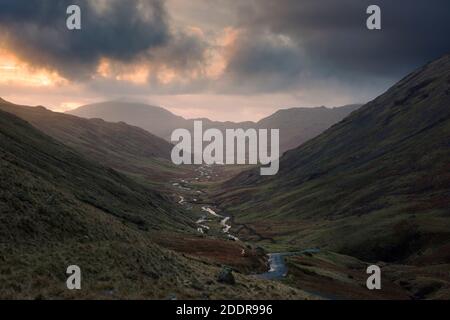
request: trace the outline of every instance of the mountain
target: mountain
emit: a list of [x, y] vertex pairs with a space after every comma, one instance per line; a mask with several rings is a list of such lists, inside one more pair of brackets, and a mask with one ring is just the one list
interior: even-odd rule
[[0, 105], [0, 110], [12, 113], [25, 120], [48, 135], [71, 147], [91, 159], [110, 167], [133, 174], [142, 175], [148, 178], [159, 179], [168, 175], [172, 174], [173, 169], [170, 162], [170, 154], [173, 146], [166, 141], [138, 127], [128, 125], [123, 122], [113, 123], [106, 122], [100, 119], [86, 119], [62, 113], [53, 112], [42, 107], [30, 107], [17, 105], [1, 100]]
[[294, 148], [315, 137], [336, 123], [343, 119], [351, 113], [362, 106], [358, 104], [332, 108], [321, 107], [313, 108], [293, 108], [280, 110], [268, 117], [261, 120], [257, 123], [257, 128], [265, 129], [280, 129], [280, 151], [283, 152]]
[[137, 126], [169, 141], [172, 131], [176, 128], [184, 128], [188, 121], [182, 117], [177, 116], [163, 108], [144, 104], [118, 101], [109, 101], [107, 102], [99, 103], [82, 106], [66, 113], [85, 118], [100, 118], [106, 121], [117, 122], [125, 122], [131, 125]]
[[200, 119], [187, 119], [177, 116], [162, 108], [142, 104], [113, 101], [83, 106], [67, 113], [86, 118], [99, 118], [109, 121], [122, 121], [142, 128], [169, 141], [172, 131], [179, 128], [184, 128], [193, 131], [193, 122], [196, 120], [202, 120], [204, 129], [217, 128], [223, 132], [227, 129], [235, 129], [239, 128], [246, 129], [252, 128], [259, 129], [280, 129], [280, 151], [281, 153], [297, 146], [321, 133], [335, 123], [341, 120], [353, 111], [359, 108], [361, 105], [352, 105], [335, 108], [327, 108], [323, 107], [315, 108], [295, 108], [277, 111], [276, 113], [255, 123], [250, 121], [244, 122], [227, 122], [213, 121], [204, 118]]
[[[236, 285], [224, 286], [215, 280], [220, 269], [214, 265], [164, 249], [152, 241], [156, 232], [160, 237], [169, 238], [173, 234], [181, 235], [192, 230], [189, 224], [194, 225], [184, 214], [163, 195], [113, 170], [86, 159], [71, 148], [48, 136], [16, 116], [0, 110], [0, 282], [0, 299], [59, 299], [63, 298], [90, 299], [136, 299], [201, 298], [206, 296], [217, 299], [269, 297], [304, 298], [309, 296], [304, 292], [236, 273]], [[69, 291], [66, 287], [66, 268], [72, 264], [81, 268], [82, 290]]]
[[[125, 224], [141, 229], [157, 229], [164, 228], [176, 230], [186, 229], [185, 222], [170, 205], [169, 199], [156, 191], [143, 186], [131, 179], [109, 168], [88, 160], [73, 149], [68, 147], [39, 131], [23, 120], [11, 114], [1, 111], [1, 129], [2, 191], [7, 197], [2, 199], [13, 205], [18, 210], [43, 211], [50, 210], [49, 215], [58, 212], [58, 206], [63, 211], [68, 206], [76, 205], [82, 209], [94, 209], [119, 219]], [[33, 228], [29, 225], [31, 234], [38, 232], [39, 228]], [[11, 237], [20, 236], [20, 233], [11, 233]]]
[[[436, 264], [450, 264], [450, 70], [450, 55], [446, 55], [407, 76], [382, 95], [362, 107], [312, 140], [293, 150], [287, 151], [280, 160], [280, 170], [277, 176], [261, 177], [257, 169], [244, 172], [225, 184], [226, 191], [218, 191], [220, 206], [234, 215], [236, 223], [244, 224], [262, 238], [272, 240], [266, 245], [286, 249], [320, 247], [346, 254], [370, 261], [380, 261], [420, 265]], [[245, 240], [245, 234], [239, 236]]]
[[[37, 292], [45, 296], [47, 290], [52, 294], [63, 294], [65, 268], [70, 264], [77, 264], [86, 271], [86, 278], [92, 277], [86, 285], [86, 289], [100, 290], [102, 271], [106, 280], [118, 272], [117, 284], [122, 281], [127, 271], [123, 264], [132, 259], [150, 260], [160, 255], [165, 256], [176, 264], [182, 262], [139, 236], [153, 229], [180, 230], [187, 229], [186, 222], [166, 202], [161, 194], [140, 185], [113, 170], [90, 162], [69, 148], [40, 132], [24, 121], [11, 114], [0, 111], [0, 212], [1, 281], [0, 297], [10, 295], [28, 297]], [[142, 276], [146, 273], [157, 272], [163, 274], [169, 266], [154, 268], [139, 262], [135, 268], [143, 268], [137, 275]], [[118, 262], [108, 264], [109, 271], [102, 264], [112, 259]], [[93, 273], [89, 273], [89, 268], [100, 268]]]

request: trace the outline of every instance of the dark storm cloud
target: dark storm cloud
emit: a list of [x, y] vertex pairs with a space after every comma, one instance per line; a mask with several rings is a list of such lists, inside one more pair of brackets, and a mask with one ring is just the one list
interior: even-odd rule
[[[376, 93], [415, 68], [449, 51], [450, 43], [447, 39], [450, 32], [450, 0], [425, 1], [419, 0], [206, 0], [155, 0], [0, 0], [0, 36], [13, 51], [31, 64], [57, 69], [65, 78], [84, 79], [94, 73], [100, 58], [105, 57], [125, 62], [135, 61], [157, 65], [153, 72], [161, 65], [181, 71], [183, 83], [159, 83], [158, 74], [154, 72], [140, 90], [169, 93], [196, 93], [204, 91], [220, 93], [294, 92], [300, 88], [316, 85], [327, 87], [329, 79], [360, 92], [362, 86], [370, 87], [377, 81]], [[236, 40], [226, 50], [226, 67], [224, 73], [212, 80], [202, 73], [206, 51], [216, 49], [215, 41], [228, 26], [239, 31]], [[82, 31], [69, 31], [66, 27], [66, 7], [71, 4], [78, 4], [82, 10]], [[369, 31], [366, 27], [366, 10], [369, 4], [378, 4], [382, 11], [382, 31]], [[189, 27], [201, 27], [200, 36], [188, 32]], [[198, 78], [189, 76], [198, 70]], [[101, 84], [108, 90], [107, 84]]]
[[[93, 72], [101, 57], [105, 57], [126, 62], [142, 55], [148, 55], [147, 59], [153, 59], [151, 48], [175, 48], [175, 52], [171, 52], [172, 57], [179, 53], [178, 61], [186, 62], [192, 54], [196, 55], [201, 49], [194, 49], [202, 45], [195, 38], [188, 36], [183, 37], [181, 44], [176, 41], [181, 37], [173, 37], [170, 28], [166, 11], [162, 0], [28, 0], [0, 0], [0, 30], [7, 39], [7, 44], [17, 54], [33, 64], [55, 68], [68, 78], [83, 78]], [[82, 31], [69, 31], [66, 27], [66, 8], [72, 4], [80, 5], [82, 13]], [[184, 45], [187, 50], [180, 49]]]
[[[245, 32], [240, 33], [234, 45], [234, 49], [229, 61], [224, 79], [225, 85], [225, 91], [229, 90], [236, 93], [255, 92], [263, 92], [269, 90], [290, 89], [299, 80], [303, 68], [300, 50], [298, 46], [287, 38], [281, 35], [275, 35], [267, 32], [263, 33]], [[237, 79], [239, 82], [239, 86], [233, 86]]]
[[[238, 14], [240, 27], [255, 35], [265, 32], [289, 37], [302, 54], [297, 57], [305, 60], [303, 64], [317, 76], [337, 75], [351, 81], [352, 77], [376, 76], [385, 77], [397, 77], [445, 53], [450, 51], [450, 42], [448, 38], [450, 31], [450, 1], [446, 0], [425, 1], [417, 0], [402, 1], [382, 0], [338, 0], [248, 0], [245, 7], [241, 6]], [[285, 61], [292, 61], [291, 50], [285, 56], [280, 55], [275, 59], [264, 59], [266, 52], [262, 50], [253, 51], [240, 48], [239, 52], [248, 52], [248, 59], [239, 56], [232, 58], [232, 70], [248, 70], [251, 75], [259, 70], [255, 66], [255, 61], [261, 61], [260, 67], [267, 70], [267, 64], [272, 64], [274, 69], [282, 75], [289, 77], [294, 73], [288, 68], [284, 68]], [[372, 4], [380, 5], [382, 12], [382, 31], [369, 31], [366, 27], [366, 8]], [[255, 44], [249, 42], [252, 48]]]

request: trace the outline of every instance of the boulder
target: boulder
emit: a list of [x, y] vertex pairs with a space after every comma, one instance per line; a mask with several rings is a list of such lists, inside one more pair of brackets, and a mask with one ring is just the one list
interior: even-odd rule
[[232, 269], [228, 267], [224, 267], [220, 272], [218, 275], [217, 280], [218, 282], [227, 284], [234, 285], [235, 283], [235, 279], [232, 272]]

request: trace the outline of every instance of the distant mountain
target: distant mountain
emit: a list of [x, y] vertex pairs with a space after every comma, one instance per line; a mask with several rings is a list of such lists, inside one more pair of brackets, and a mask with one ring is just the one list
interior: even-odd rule
[[131, 125], [137, 126], [169, 141], [172, 131], [176, 128], [184, 128], [187, 124], [187, 120], [182, 117], [177, 116], [163, 108], [144, 104], [118, 101], [111, 101], [107, 102], [86, 105], [66, 113], [85, 118], [99, 118], [106, 121], [119, 122], [125, 122]]
[[280, 160], [280, 172], [274, 177], [261, 177], [257, 169], [244, 172], [224, 185], [228, 190], [219, 194], [222, 207], [234, 215], [237, 222], [244, 223], [266, 238], [273, 239], [280, 247], [299, 248], [319, 247], [328, 248], [371, 261], [438, 264], [450, 262], [450, 150], [450, 55], [446, 55], [409, 75], [383, 94], [312, 140], [293, 150], [288, 151]]
[[86, 119], [62, 113], [49, 111], [43, 107], [30, 107], [16, 105], [2, 100], [0, 104], [0, 110], [12, 113], [27, 121], [40, 130], [78, 151], [85, 156], [98, 162], [116, 169], [153, 178], [157, 178], [171, 173], [166, 168], [169, 164], [171, 150], [173, 145], [162, 139], [138, 127], [128, 125], [123, 122], [113, 123], [106, 122], [100, 119]]
[[298, 108], [284, 109], [280, 110], [268, 117], [261, 120], [257, 123], [257, 128], [280, 129], [280, 150], [283, 152], [294, 148], [315, 137], [336, 123], [340, 121], [354, 111], [362, 106], [359, 104], [356, 104], [333, 108], [320, 107], [316, 108]]
[[200, 119], [185, 119], [170, 112], [162, 108], [141, 104], [112, 101], [102, 103], [83, 106], [67, 113], [86, 118], [100, 118], [105, 120], [118, 122], [123, 121], [132, 125], [138, 126], [169, 141], [172, 131], [179, 128], [183, 128], [193, 131], [193, 120], [202, 120], [204, 129], [217, 128], [223, 132], [227, 129], [235, 129], [239, 128], [246, 129], [253, 128], [260, 129], [280, 129], [280, 151], [283, 152], [291, 148], [296, 147], [319, 134], [361, 106], [359, 105], [351, 105], [332, 109], [323, 107], [317, 108], [294, 108], [285, 110], [281, 110], [270, 116], [256, 123], [251, 121], [243, 122], [227, 122], [213, 121], [204, 118]]

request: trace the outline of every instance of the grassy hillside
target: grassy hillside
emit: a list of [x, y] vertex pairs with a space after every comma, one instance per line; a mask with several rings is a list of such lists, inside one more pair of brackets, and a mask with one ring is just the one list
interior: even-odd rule
[[[109, 168], [90, 162], [71, 149], [40, 132], [24, 121], [8, 113], [1, 112], [0, 125], [1, 138], [0, 142], [2, 167], [2, 203], [10, 205], [28, 214], [37, 213], [41, 209], [56, 213], [66, 207], [71, 207], [78, 204], [82, 207], [90, 207], [104, 212], [121, 220], [125, 224], [141, 229], [148, 229], [165, 227], [178, 229], [183, 228], [185, 221], [179, 219], [180, 215], [169, 206], [166, 198], [159, 193], [143, 186]], [[39, 221], [30, 218], [30, 223], [38, 223]], [[13, 233], [12, 236], [21, 237], [19, 233]], [[4, 230], [2, 236], [11, 231]], [[32, 227], [31, 231], [39, 228]], [[175, 223], [178, 219], [180, 224]]]
[[450, 263], [450, 165], [450, 56], [446, 55], [409, 75], [386, 92], [322, 134], [296, 149], [287, 152], [280, 161], [280, 171], [277, 176], [265, 178], [259, 176], [259, 170], [246, 171], [226, 184], [227, 192], [218, 192], [222, 206], [235, 215], [235, 220], [240, 223], [246, 223], [266, 238], [274, 240], [265, 244], [269, 247], [297, 248], [312, 247], [324, 247], [371, 261], [383, 260], [410, 263]]
[[163, 179], [177, 174], [177, 169], [170, 163], [170, 156], [172, 145], [166, 141], [138, 127], [131, 126], [124, 123], [111, 123], [98, 119], [86, 119], [62, 113], [53, 112], [42, 107], [31, 107], [15, 105], [2, 100], [0, 104], [0, 110], [12, 113], [27, 121], [40, 130], [54, 138], [75, 149], [87, 157], [100, 163], [128, 173], [139, 175], [152, 179]]
[[[156, 233], [161, 237], [170, 237], [172, 233], [180, 234], [190, 231], [189, 220], [161, 194], [138, 184], [122, 174], [87, 160], [71, 149], [42, 133], [23, 120], [11, 114], [0, 111], [0, 298], [16, 299], [21, 298], [41, 299], [56, 298], [100, 298], [104, 299], [127, 298], [278, 298], [308, 298], [307, 294], [301, 291], [238, 274], [236, 285], [224, 285], [217, 282], [216, 277], [220, 269], [214, 265], [164, 249], [150, 240]], [[77, 264], [82, 269], [82, 291], [68, 291], [65, 286], [67, 265]]]

